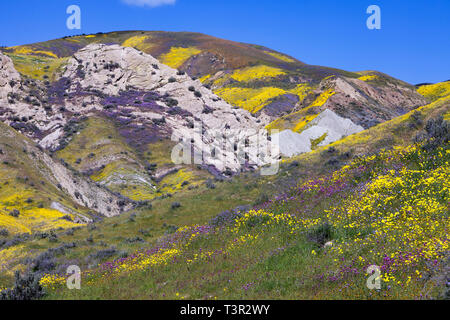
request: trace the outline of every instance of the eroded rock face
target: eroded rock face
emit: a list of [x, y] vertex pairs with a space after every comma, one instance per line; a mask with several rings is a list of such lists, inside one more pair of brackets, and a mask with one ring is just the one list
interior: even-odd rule
[[[102, 99], [94, 98], [89, 102], [87, 108], [106, 108], [108, 115], [126, 123], [127, 127], [135, 126], [149, 132], [147, 144], [151, 142], [151, 137], [172, 137], [176, 141], [189, 137], [193, 138], [194, 153], [199, 153], [205, 149], [215, 149], [217, 152], [215, 157], [203, 152], [203, 162], [207, 165], [213, 165], [221, 171], [229, 170], [240, 171], [242, 166], [241, 161], [233, 155], [232, 151], [224, 151], [214, 136], [218, 130], [225, 135], [232, 131], [234, 135], [245, 136], [249, 130], [256, 131], [263, 128], [270, 119], [262, 117], [257, 119], [247, 111], [233, 107], [221, 99], [210, 90], [204, 87], [199, 80], [194, 80], [187, 75], [160, 63], [154, 58], [135, 49], [112, 45], [92, 44], [76, 53], [69, 63], [63, 77], [70, 80], [71, 85], [68, 91], [78, 93], [80, 101], [75, 101], [68, 107], [75, 112], [81, 112], [79, 105], [87, 102], [85, 92], [95, 89], [104, 94]], [[202, 125], [202, 134], [198, 134], [195, 129], [198, 125]], [[255, 165], [263, 164], [258, 157], [254, 157]], [[219, 158], [224, 157], [230, 160], [225, 164]], [[125, 135], [132, 134], [124, 128]]]
[[1, 53], [0, 54], [0, 102], [7, 103], [8, 99], [8, 95], [13, 92], [13, 88], [17, 85], [21, 78], [19, 73], [15, 69], [12, 60], [8, 57]]
[[62, 127], [66, 122], [64, 116], [55, 112], [51, 114], [45, 109], [50, 110], [60, 108], [56, 105], [52, 106], [48, 103], [46, 95], [47, 89], [45, 85], [39, 81], [27, 79], [22, 79], [20, 75], [15, 69], [13, 63], [10, 58], [0, 53], [0, 59], [1, 63], [0, 70], [0, 120], [22, 133], [38, 142], [47, 135]]
[[[23, 147], [27, 152], [23, 154], [21, 160], [25, 161], [32, 172], [28, 173], [50, 183], [70, 197], [74, 203], [94, 211], [108, 217], [118, 215], [124, 211], [131, 209], [132, 204], [104, 188], [97, 186], [94, 182], [75, 173], [58, 161], [53, 159], [39, 148], [36, 147], [34, 143], [10, 128], [0, 123], [0, 137], [10, 145], [15, 145]], [[90, 222], [89, 218], [76, 212], [70, 212], [77, 215], [81, 222]]]
[[364, 127], [354, 124], [351, 120], [340, 117], [332, 111], [327, 109], [310, 122], [305, 130], [300, 133], [296, 133], [290, 130], [285, 130], [278, 134], [277, 134], [275, 139], [279, 140], [281, 154], [286, 157], [290, 157], [312, 151], [312, 142], [319, 139], [322, 140], [317, 143], [317, 146], [325, 146], [341, 139], [344, 137], [363, 131]]
[[398, 81], [394, 81], [384, 78], [380, 83], [375, 86], [362, 80], [343, 77], [333, 77], [335, 78], [324, 80], [320, 85], [332, 89], [335, 94], [329, 98], [327, 102], [323, 105], [322, 109], [330, 109], [342, 117], [351, 119], [355, 124], [360, 125], [366, 129], [378, 124], [392, 119], [408, 112], [427, 103], [426, 99], [415, 91], [414, 88]]
[[80, 205], [87, 207], [107, 217], [116, 216], [125, 211], [131, 209], [131, 205], [120, 206], [119, 204], [122, 199], [120, 199], [109, 191], [98, 186], [94, 182], [76, 176], [61, 164], [56, 162], [44, 153], [39, 154], [40, 159], [46, 166], [52, 178], [59, 187], [64, 191], [71, 196], [74, 201]]
[[[79, 84], [82, 89], [93, 88], [99, 90], [105, 95], [114, 96], [119, 96], [121, 92], [128, 91], [132, 88], [142, 92], [155, 92], [162, 96], [167, 96], [178, 101], [177, 106], [196, 116], [211, 127], [224, 129], [227, 124], [232, 127], [259, 127], [249, 112], [239, 109], [234, 109], [211, 91], [203, 86], [200, 81], [191, 79], [188, 75], [180, 73], [176, 70], [162, 64], [156, 59], [149, 55], [132, 48], [115, 45], [108, 46], [99, 44], [94, 44], [88, 46], [76, 53], [69, 63], [63, 76], [72, 80], [71, 90], [76, 90]], [[158, 101], [158, 105], [163, 105], [167, 110], [171, 107], [163, 101]], [[213, 112], [204, 112], [206, 105]]]
[[[228, 171], [238, 172], [250, 163], [256, 166], [264, 165], [259, 150], [248, 152], [245, 164], [232, 148], [224, 149], [218, 135], [235, 137], [236, 144], [252, 135], [283, 113], [295, 111], [292, 106], [297, 104], [297, 109], [308, 106], [314, 95], [300, 103], [293, 94], [272, 102], [256, 116], [242, 109], [231, 106], [198, 81], [181, 72], [162, 64], [152, 56], [131, 48], [114, 45], [91, 44], [77, 52], [69, 61], [59, 81], [49, 84], [21, 82], [20, 88], [14, 88], [3, 80], [3, 97], [22, 89], [18, 96], [23, 96], [8, 105], [0, 117], [3, 121], [32, 138], [48, 149], [58, 148], [74, 120], [98, 114], [114, 120], [119, 132], [128, 144], [138, 150], [144, 150], [147, 145], [164, 138], [171, 138], [175, 141], [182, 141], [186, 145], [192, 145], [193, 153], [201, 160], [201, 164], [214, 167], [221, 172]], [[415, 92], [413, 88], [404, 83], [386, 78], [376, 85], [357, 79], [335, 76], [323, 80], [319, 86], [317, 94], [329, 89], [334, 93], [317, 111], [322, 113], [302, 132], [305, 142], [301, 152], [308, 152], [308, 141], [318, 139], [327, 134], [319, 145], [326, 145], [344, 136], [393, 118], [426, 103], [424, 98]], [[20, 77], [8, 57], [2, 56], [2, 79], [10, 78], [20, 82]]]

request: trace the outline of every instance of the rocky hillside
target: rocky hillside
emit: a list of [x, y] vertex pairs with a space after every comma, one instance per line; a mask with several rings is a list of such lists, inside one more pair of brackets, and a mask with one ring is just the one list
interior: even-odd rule
[[97, 185], [92, 181], [84, 177], [66, 165], [48, 155], [41, 147], [11, 128], [0, 122], [0, 224], [11, 232], [16, 233], [27, 233], [60, 228], [70, 228], [95, 221], [98, 215], [109, 217], [118, 215], [131, 208], [132, 203]]
[[[223, 40], [199, 34], [131, 31], [71, 37], [34, 44], [2, 49], [0, 72], [0, 120], [28, 138], [52, 156], [57, 168], [68, 168], [92, 185], [90, 181], [131, 203], [147, 205], [149, 200], [171, 196], [175, 193], [195, 189], [205, 183], [212, 185], [210, 179], [230, 177], [242, 171], [251, 171], [275, 159], [272, 155], [259, 152], [240, 152], [243, 140], [247, 148], [248, 134], [265, 128], [280, 130], [282, 155], [288, 157], [313, 150], [408, 112], [426, 103], [428, 99], [417, 92], [415, 87], [381, 73], [372, 71], [355, 73], [324, 67], [308, 65], [293, 58], [264, 47]], [[178, 143], [197, 157], [197, 162], [183, 161], [173, 163], [172, 149]], [[74, 193], [83, 193], [73, 186], [63, 186], [72, 201], [94, 210], [96, 204], [85, 196], [80, 200]], [[103, 215], [115, 215], [122, 209], [102, 203], [96, 211]], [[223, 150], [219, 137], [233, 137], [236, 143]], [[272, 140], [264, 134], [258, 138], [262, 141]]]
[[[277, 176], [263, 177], [247, 172], [227, 182], [216, 181], [216, 189], [203, 187], [177, 194], [171, 199], [155, 200], [154, 209], [140, 208], [131, 213], [103, 220], [74, 232], [57, 233], [58, 243], [35, 237], [0, 251], [0, 268], [6, 266], [0, 277], [17, 268], [30, 272], [30, 278], [39, 279], [48, 299], [265, 299], [434, 299], [447, 296], [446, 277], [448, 273], [448, 194], [449, 124], [444, 121], [450, 114], [450, 97], [442, 91], [446, 83], [420, 88], [430, 93], [430, 104], [389, 121], [283, 162]], [[82, 268], [85, 282], [81, 290], [67, 290], [65, 267], [74, 262]], [[366, 290], [367, 266], [381, 266], [381, 290]], [[11, 275], [4, 277], [3, 287], [21, 290], [20, 286], [14, 287]], [[3, 296], [10, 297], [13, 292], [4, 289]], [[28, 252], [32, 252], [33, 259], [26, 259]]]
[[263, 113], [275, 120], [280, 117], [292, 114], [295, 123], [292, 128], [301, 120], [303, 115], [296, 113], [310, 106], [330, 108], [342, 117], [351, 119], [357, 124], [367, 128], [377, 123], [391, 119], [412, 109], [425, 104], [425, 100], [408, 84], [378, 72], [370, 71], [356, 73], [319, 66], [308, 65], [286, 55], [261, 46], [239, 43], [194, 33], [184, 33], [131, 31], [78, 36], [4, 49], [5, 53], [11, 57], [20, 72], [36, 79], [55, 78], [55, 75], [73, 54], [91, 43], [118, 44], [127, 47], [132, 47], [151, 55], [170, 67], [186, 72], [189, 76], [198, 78], [207, 86], [233, 106], [237, 106], [257, 114]]

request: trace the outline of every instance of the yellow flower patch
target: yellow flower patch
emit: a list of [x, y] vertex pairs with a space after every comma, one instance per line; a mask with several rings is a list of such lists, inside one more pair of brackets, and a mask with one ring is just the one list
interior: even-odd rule
[[297, 123], [293, 129], [294, 132], [300, 133], [304, 130], [305, 130], [309, 123], [313, 120], [318, 116], [318, 114], [316, 115], [307, 115], [297, 122]]
[[7, 48], [9, 49], [13, 49], [13, 50], [15, 54], [24, 55], [43, 55], [54, 58], [58, 58], [58, 56], [52, 52], [50, 51], [36, 50], [30, 47], [26, 46], [16, 46], [18, 47]]
[[[29, 256], [29, 251], [25, 249], [25, 245], [17, 245], [6, 249], [0, 250], [0, 270], [4, 275], [13, 276], [16, 271], [23, 272], [25, 268], [24, 265], [20, 264], [22, 260]], [[0, 292], [8, 288], [2, 286], [2, 284], [0, 284]]]
[[54, 58], [31, 55], [17, 54], [7, 54], [12, 60], [14, 64], [15, 69], [20, 73], [31, 78], [35, 79], [44, 80], [44, 76], [47, 75], [51, 81], [56, 80], [56, 74], [61, 71], [63, 67], [67, 62], [69, 58]]
[[[356, 252], [362, 248], [375, 248], [383, 246], [383, 250], [371, 250], [367, 257], [371, 262], [381, 265], [387, 258], [392, 259], [388, 264], [391, 271], [383, 274], [383, 281], [398, 284], [401, 273], [396, 273], [391, 270], [402, 270], [427, 260], [440, 259], [449, 247], [448, 231], [450, 227], [450, 222], [445, 213], [448, 211], [447, 205], [450, 200], [448, 184], [450, 180], [450, 169], [446, 167], [439, 167], [433, 170], [422, 169], [414, 170], [403, 168], [397, 171], [391, 170], [384, 174], [374, 177], [361, 193], [350, 196], [344, 203], [327, 211], [327, 220], [337, 228], [351, 230], [373, 230], [366, 235], [356, 234], [355, 240], [337, 244], [330, 250], [339, 256], [347, 252]], [[374, 161], [383, 161], [387, 164], [393, 160], [407, 159], [410, 154], [419, 151], [419, 158], [422, 152], [415, 146], [411, 146], [383, 152], [377, 156], [370, 156], [355, 164], [359, 166], [366, 165]], [[345, 167], [334, 174], [334, 179], [342, 179], [353, 165]], [[443, 150], [437, 156], [444, 157]]]
[[308, 115], [304, 116], [304, 111], [298, 111], [291, 114], [282, 117], [275, 120], [265, 127], [268, 130], [275, 130], [273, 129], [283, 130], [290, 129], [295, 132], [300, 133], [304, 130], [311, 121], [315, 119], [319, 115]]
[[15, 218], [4, 212], [0, 212], [0, 227], [7, 229], [10, 233], [15, 234], [27, 233], [31, 233], [31, 229], [26, 226]]
[[160, 60], [162, 63], [167, 65], [173, 68], [177, 69], [183, 65], [187, 60], [193, 56], [200, 54], [202, 51], [197, 48], [193, 47], [184, 48], [180, 47], [172, 47], [170, 51], [167, 53], [160, 56]]
[[371, 81], [373, 81], [379, 79], [379, 76], [377, 75], [365, 75], [358, 78], [358, 79], [366, 82]]
[[153, 47], [153, 45], [146, 41], [151, 37], [147, 36], [133, 36], [126, 40], [122, 43], [122, 46], [135, 48], [142, 51], [147, 51]]
[[66, 229], [76, 227], [81, 225], [62, 219], [66, 214], [62, 213], [59, 211], [51, 209], [39, 208], [32, 208], [34, 209], [20, 210], [20, 217], [13, 217], [8, 214], [10, 213], [0, 212], [0, 226], [9, 230], [12, 234], [27, 233], [31, 233], [35, 231], [47, 231], [53, 229], [62, 228]]
[[332, 90], [333, 89], [329, 89], [325, 91], [309, 106], [312, 107], [320, 107], [324, 105], [328, 100], [330, 98], [335, 94], [337, 93]]
[[233, 73], [231, 77], [235, 80], [241, 82], [249, 82], [255, 80], [268, 78], [272, 78], [276, 77], [280, 75], [285, 75], [286, 73], [281, 69], [264, 65], [260, 65], [258, 66], [250, 67], [242, 69], [237, 70]]
[[286, 56], [279, 53], [267, 51], [264, 51], [265, 53], [274, 57], [282, 61], [290, 63], [294, 63], [296, 61]]
[[211, 75], [206, 75], [202, 77], [198, 80], [203, 83], [204, 83], [211, 78]]
[[446, 82], [445, 82], [429, 85], [422, 86], [416, 91], [420, 94], [432, 100], [433, 101], [446, 97], [450, 95], [450, 81]]
[[298, 85], [297, 85], [295, 89], [288, 91], [298, 96], [300, 101], [301, 101], [312, 91], [313, 87], [308, 84], [303, 83]]
[[232, 88], [223, 88], [216, 91], [216, 94], [232, 105], [238, 106], [250, 112], [255, 113], [260, 110], [268, 104], [270, 100], [278, 96], [283, 95], [287, 93], [285, 90], [273, 87], [266, 87], [258, 89], [244, 88], [239, 88], [236, 87]]

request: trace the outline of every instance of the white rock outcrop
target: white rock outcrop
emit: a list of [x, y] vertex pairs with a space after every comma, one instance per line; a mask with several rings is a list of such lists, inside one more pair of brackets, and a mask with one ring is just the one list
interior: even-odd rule
[[285, 130], [275, 135], [274, 140], [278, 139], [279, 143], [279, 147], [281, 154], [285, 157], [291, 157], [302, 153], [306, 153], [311, 151], [311, 142], [300, 134], [296, 133], [291, 130]]
[[354, 134], [363, 131], [364, 128], [355, 124], [349, 119], [342, 118], [332, 111], [327, 109], [310, 122], [305, 130], [300, 133], [296, 133], [290, 130], [285, 130], [277, 134], [276, 138], [279, 140], [280, 150], [281, 154], [286, 157], [290, 157], [311, 151], [311, 142], [320, 138], [324, 138], [317, 146], [325, 146], [331, 143], [339, 140], [346, 136]]

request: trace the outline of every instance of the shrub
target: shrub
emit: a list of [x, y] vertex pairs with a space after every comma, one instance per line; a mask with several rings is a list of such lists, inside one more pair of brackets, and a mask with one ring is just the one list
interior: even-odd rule
[[151, 231], [147, 230], [140, 229], [139, 232], [140, 233], [145, 236], [147, 237], [151, 236], [150, 232]]
[[36, 273], [48, 273], [52, 271], [56, 268], [56, 261], [55, 256], [54, 258], [55, 253], [49, 250], [47, 251], [42, 253], [32, 260], [31, 266], [31, 270]]
[[75, 231], [73, 228], [68, 230], [65, 232], [65, 235], [69, 236], [73, 236], [74, 235], [74, 231]]
[[166, 234], [172, 234], [176, 232], [179, 228], [179, 227], [172, 225], [165, 225], [163, 226], [167, 229]]
[[172, 83], [176, 82], [176, 78], [172, 77], [170, 77], [168, 81], [170, 82], [168, 83]]
[[240, 210], [240, 207], [237, 208], [233, 210], [227, 210], [222, 212], [211, 220], [208, 224], [214, 227], [219, 227], [231, 224], [231, 223], [242, 216], [242, 212], [248, 211], [246, 206], [241, 208], [244, 210]]
[[167, 98], [165, 102], [166, 102], [167, 106], [172, 107], [173, 107], [177, 106], [179, 102], [178, 101], [178, 100], [171, 98]]
[[252, 229], [258, 226], [261, 226], [271, 219], [267, 216], [262, 216], [256, 215], [258, 216], [251, 216], [245, 223], [245, 227], [249, 229]]
[[9, 214], [11, 216], [17, 218], [20, 216], [20, 211], [16, 209], [12, 210]]
[[133, 243], [142, 243], [146, 241], [140, 237], [132, 237], [134, 238], [129, 238], [125, 239], [125, 242], [132, 244]]
[[136, 220], [135, 221], [136, 217], [136, 213], [131, 213], [129, 218], [128, 221], [131, 222], [135, 222]]
[[410, 127], [413, 128], [417, 128], [423, 126], [422, 115], [419, 111], [415, 110], [411, 115], [410, 120]]
[[430, 119], [427, 123], [425, 127], [425, 131], [421, 131], [414, 137], [413, 142], [418, 143], [424, 141], [426, 141], [422, 148], [427, 151], [435, 149], [444, 144], [448, 143], [450, 136], [450, 122], [444, 120], [442, 115], [434, 119]]
[[150, 201], [146, 200], [141, 200], [143, 201], [139, 201], [135, 202], [135, 207], [138, 208], [145, 208], [149, 210], [153, 209], [152, 208], [152, 203]]
[[104, 69], [111, 71], [113, 71], [118, 68], [120, 68], [120, 65], [117, 63], [113, 63], [112, 61], [110, 63], [106, 63], [104, 66]]
[[205, 183], [207, 188], [210, 189], [215, 189], [216, 187], [212, 180], [210, 179], [208, 179]]
[[111, 248], [97, 251], [97, 252], [90, 254], [86, 259], [88, 262], [93, 261], [99, 261], [104, 260], [113, 256], [117, 254], [117, 252], [116, 248], [112, 247]]
[[51, 233], [49, 239], [48, 237], [49, 242], [54, 242], [52, 243], [57, 242], [58, 242], [58, 237], [55, 233]]
[[0, 229], [0, 236], [4, 237], [8, 237], [9, 235], [9, 231], [7, 229], [1, 228]]
[[73, 220], [71, 216], [70, 215], [66, 215], [62, 217], [61, 218], [61, 219], [71, 222], [73, 222]]
[[332, 239], [333, 232], [332, 227], [329, 223], [325, 223], [313, 229], [309, 232], [307, 236], [308, 240], [309, 240], [316, 243], [320, 246], [322, 246], [326, 243]]
[[174, 202], [171, 204], [171, 208], [174, 209], [176, 209], [181, 207], [181, 204], [178, 202]]
[[86, 240], [87, 243], [93, 243], [94, 241], [93, 237], [91, 234]]
[[339, 159], [337, 157], [333, 157], [324, 164], [327, 166], [333, 167], [335, 168], [339, 167], [341, 163]]
[[158, 118], [152, 119], [152, 122], [156, 125], [163, 125], [167, 122], [166, 121], [165, 117], [161, 117], [163, 118], [157, 119]]
[[210, 114], [214, 112], [214, 111], [215, 110], [210, 107], [206, 105], [203, 107], [203, 109], [202, 113], [205, 114]]
[[180, 185], [183, 187], [188, 185], [191, 183], [188, 181], [182, 181], [184, 182]]
[[255, 199], [254, 203], [254, 207], [255, 206], [265, 203], [269, 201], [269, 198], [267, 194], [263, 193], [262, 193]]

